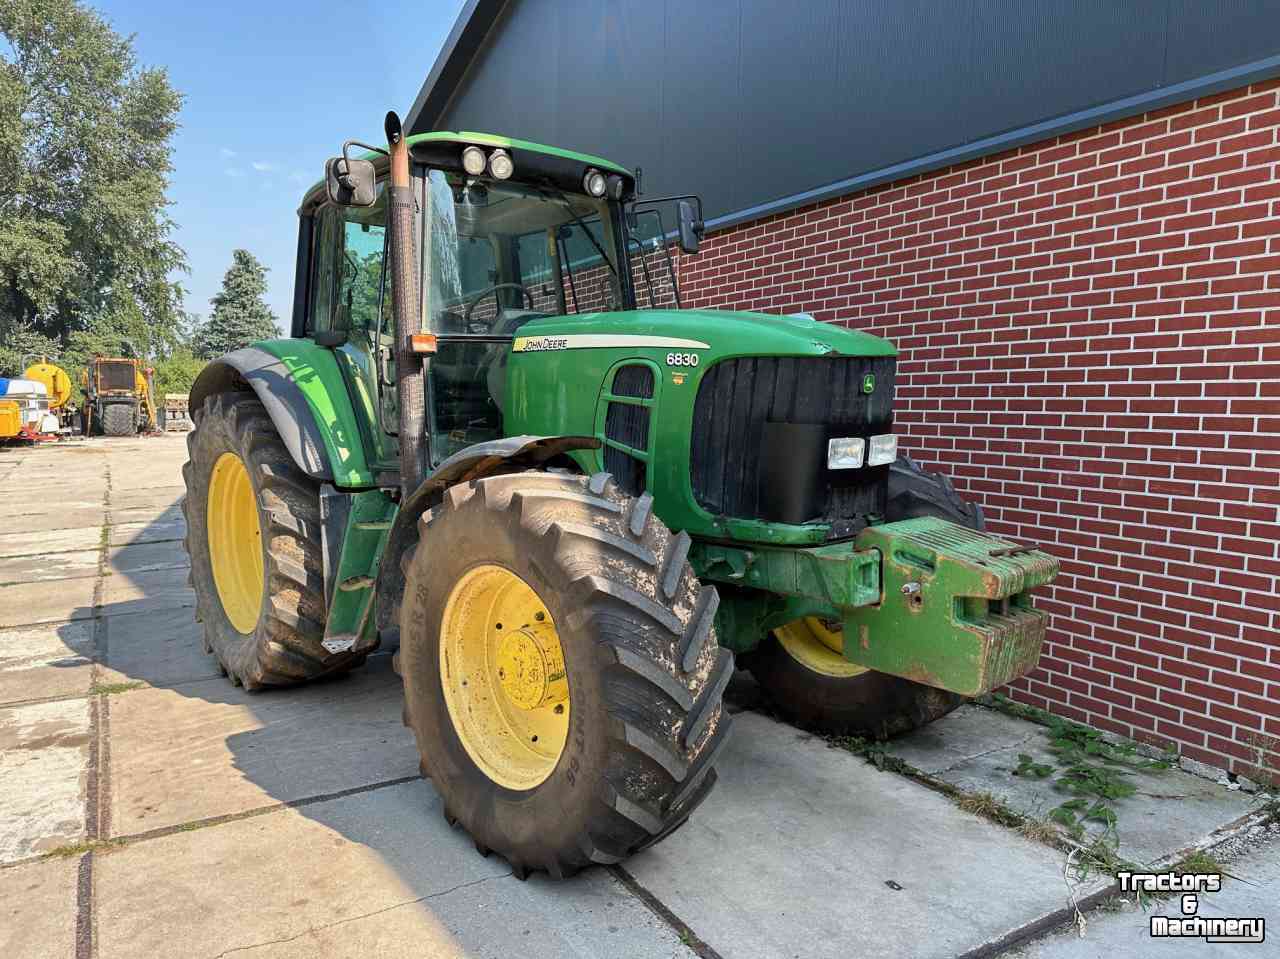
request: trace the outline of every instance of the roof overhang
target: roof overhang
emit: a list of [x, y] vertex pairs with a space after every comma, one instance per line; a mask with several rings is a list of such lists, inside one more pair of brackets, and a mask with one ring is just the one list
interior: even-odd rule
[[459, 14], [457, 19], [405, 120], [404, 128], [407, 135], [426, 133], [435, 129], [467, 70], [507, 4], [508, 0], [467, 0]]

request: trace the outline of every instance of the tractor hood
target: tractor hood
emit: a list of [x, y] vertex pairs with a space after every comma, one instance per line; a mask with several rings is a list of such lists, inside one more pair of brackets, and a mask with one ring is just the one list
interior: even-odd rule
[[[521, 327], [514, 348], [515, 352], [552, 351], [586, 344], [579, 338], [591, 335], [593, 347], [640, 345], [627, 340], [628, 336], [672, 340], [668, 349], [713, 349], [719, 358], [735, 355], [824, 356], [896, 356], [896, 350], [890, 342], [867, 333], [820, 322], [804, 316], [780, 316], [762, 313], [706, 310], [634, 310], [536, 318]], [[575, 337], [562, 346], [555, 337]]]

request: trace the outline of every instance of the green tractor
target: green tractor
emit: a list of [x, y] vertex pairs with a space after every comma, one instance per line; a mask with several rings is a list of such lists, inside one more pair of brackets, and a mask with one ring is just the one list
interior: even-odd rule
[[207, 366], [191, 390], [186, 541], [205, 644], [232, 682], [250, 689], [299, 683], [358, 667], [379, 644], [399, 645], [393, 662], [404, 684], [404, 715], [449, 821], [468, 830], [481, 853], [501, 853], [521, 878], [537, 868], [562, 878], [591, 863], [614, 863], [672, 833], [709, 794], [731, 721], [722, 699], [738, 656], [782, 715], [811, 729], [883, 736], [915, 728], [1035, 666], [1047, 623], [1029, 595], [1057, 573], [1051, 556], [983, 533], [980, 513], [941, 478], [898, 458], [893, 426], [895, 347], [882, 339], [804, 318], [681, 309], [659, 204], [675, 204], [674, 236], [686, 255], [699, 246], [701, 203], [692, 197], [638, 199], [636, 174], [598, 157], [485, 134], [435, 132], [407, 138], [389, 113], [386, 150], [348, 142], [301, 204], [292, 335], [234, 352]]

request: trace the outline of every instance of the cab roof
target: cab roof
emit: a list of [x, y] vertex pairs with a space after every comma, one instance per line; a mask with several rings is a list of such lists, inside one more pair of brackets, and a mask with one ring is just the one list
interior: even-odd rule
[[[440, 166], [461, 169], [461, 149], [467, 145], [505, 149], [511, 153], [516, 169], [515, 180], [523, 179], [520, 174], [532, 168], [542, 175], [561, 182], [562, 186], [577, 185], [589, 167], [620, 176], [626, 181], [626, 194], [633, 193], [635, 180], [633, 172], [618, 164], [603, 158], [521, 139], [474, 131], [433, 131], [406, 137], [412, 159]], [[313, 207], [324, 196], [324, 183], [322, 179], [305, 192], [303, 207]], [[388, 157], [379, 153], [363, 152], [357, 158], [373, 161], [380, 175], [389, 162]]]

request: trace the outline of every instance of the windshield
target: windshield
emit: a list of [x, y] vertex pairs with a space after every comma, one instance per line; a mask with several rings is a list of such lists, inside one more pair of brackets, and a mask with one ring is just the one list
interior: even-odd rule
[[521, 324], [537, 316], [625, 309], [614, 220], [606, 200], [529, 185], [477, 180], [433, 170], [429, 175], [428, 328], [439, 335], [512, 336]]

